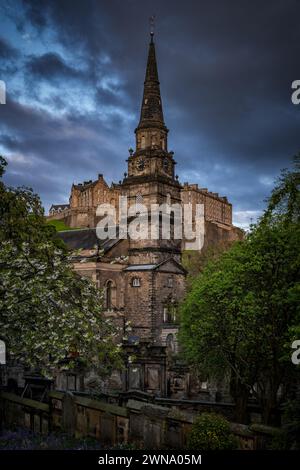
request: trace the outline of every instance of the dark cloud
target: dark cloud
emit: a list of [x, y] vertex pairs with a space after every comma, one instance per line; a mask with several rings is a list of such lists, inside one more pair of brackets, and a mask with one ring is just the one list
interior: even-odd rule
[[82, 77], [83, 74], [82, 71], [76, 69], [66, 64], [66, 63], [59, 54], [53, 53], [48, 53], [41, 56], [36, 57], [32, 57], [27, 61], [26, 66], [28, 73], [37, 77], [41, 79], [52, 80], [53, 78], [64, 79], [77, 78]]
[[10, 45], [9, 42], [4, 39], [5, 38], [0, 37], [0, 59], [12, 59], [18, 57], [19, 54], [17, 49]]
[[[115, 126], [100, 125], [98, 116], [92, 114], [88, 116], [63, 114], [60, 118], [55, 117], [41, 109], [27, 106], [9, 100], [2, 115], [5, 127], [0, 135], [0, 145], [7, 149], [9, 155], [11, 155], [10, 164], [12, 170], [17, 172], [17, 176], [12, 179], [19, 185], [19, 170], [22, 174], [22, 183], [28, 176], [29, 182], [36, 180], [36, 184], [31, 185], [36, 189], [41, 187], [41, 177], [50, 173], [58, 176], [57, 183], [58, 185], [60, 175], [62, 187], [57, 187], [52, 196], [56, 198], [56, 192], [63, 192], [67, 195], [72, 181], [80, 182], [88, 174], [90, 179], [95, 176], [100, 168], [107, 169], [106, 173], [109, 180], [115, 179], [118, 175], [118, 159], [121, 146], [114, 140]], [[120, 134], [122, 132], [121, 122], [118, 122]], [[46, 192], [49, 188], [43, 188], [42, 195]], [[36, 168], [37, 173], [32, 172], [32, 168]]]
[[[39, 30], [45, 28], [47, 24], [47, 17], [48, 7], [50, 2], [43, 0], [23, 0], [23, 2], [27, 16], [35, 27], [39, 29]], [[24, 31], [24, 21], [18, 23], [19, 28]]]
[[[10, 14], [20, 32], [33, 34], [41, 49], [23, 52], [19, 60], [25, 64], [22, 69], [26, 95], [18, 85], [9, 103], [0, 109], [2, 128], [1, 144], [12, 156], [7, 176], [17, 183], [22, 173], [22, 181], [27, 178], [40, 189], [45, 203], [65, 201], [68, 194], [68, 184], [73, 180], [93, 178], [98, 172], [106, 173], [109, 179], [119, 180], [125, 168], [127, 148], [134, 145], [134, 130], [138, 117], [144, 76], [148, 37], [148, 18], [155, 12], [157, 20], [155, 37], [166, 125], [170, 128], [170, 146], [175, 152], [180, 179], [192, 181], [228, 196], [237, 211], [253, 214], [260, 210], [280, 169], [289, 165], [291, 157], [300, 150], [300, 108], [291, 104], [291, 82], [300, 78], [300, 30], [299, 26], [300, 2], [296, 0], [251, 1], [241, 0], [163, 1], [153, 0], [69, 1], [23, 0], [19, 13]], [[44, 176], [50, 170], [60, 173], [59, 188]], [[35, 172], [27, 168], [22, 158], [27, 158]], [[54, 89], [46, 88], [54, 82], [58, 85]]]

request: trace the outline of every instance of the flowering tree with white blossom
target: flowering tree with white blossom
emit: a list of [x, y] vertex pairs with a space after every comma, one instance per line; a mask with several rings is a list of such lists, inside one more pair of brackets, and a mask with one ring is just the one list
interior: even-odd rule
[[[118, 333], [112, 323], [103, 314], [103, 293], [88, 279], [80, 277], [72, 270], [71, 256], [57, 236], [55, 229], [46, 224], [39, 197], [27, 188], [8, 188], [0, 179], [0, 336], [5, 342], [10, 357], [32, 369], [37, 369], [46, 375], [50, 375], [61, 367], [72, 367], [75, 361], [103, 376], [121, 365], [120, 347], [115, 340]], [[0, 156], [0, 178], [3, 174], [6, 163]]]

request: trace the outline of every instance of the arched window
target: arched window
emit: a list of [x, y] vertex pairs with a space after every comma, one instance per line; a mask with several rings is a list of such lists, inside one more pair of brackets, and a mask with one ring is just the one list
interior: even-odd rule
[[106, 287], [106, 307], [107, 309], [111, 309], [112, 303], [112, 281], [108, 281]]
[[145, 137], [146, 136], [142, 136], [141, 139], [141, 148], [144, 149], [146, 144]]
[[136, 204], [142, 204], [143, 202], [143, 197], [141, 193], [137, 193], [136, 198]]
[[108, 280], [106, 283], [105, 294], [105, 306], [107, 310], [109, 310], [113, 309], [116, 305], [116, 288], [114, 283], [112, 280]]
[[169, 351], [174, 352], [175, 352], [175, 344], [174, 335], [170, 333], [170, 334], [167, 335], [166, 340], [166, 345]]
[[168, 323], [168, 309], [169, 308], [165, 307], [163, 309], [163, 321], [164, 323]]
[[151, 146], [153, 149], [156, 145], [156, 133], [153, 133], [151, 136]]
[[140, 287], [141, 283], [140, 282], [140, 278], [136, 277], [137, 278], [133, 278], [132, 281], [132, 286], [135, 287]]
[[143, 197], [141, 193], [137, 193], [136, 198], [136, 213], [142, 212], [143, 206], [142, 208], [143, 202]]
[[172, 324], [176, 323], [177, 319], [177, 312], [178, 306], [176, 302], [172, 301], [167, 303], [166, 303], [163, 308], [163, 322], [165, 323]]

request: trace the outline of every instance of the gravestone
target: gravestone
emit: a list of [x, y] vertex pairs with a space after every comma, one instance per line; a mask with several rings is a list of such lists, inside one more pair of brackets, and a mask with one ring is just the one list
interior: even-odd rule
[[76, 406], [74, 398], [74, 395], [70, 392], [66, 392], [63, 398], [62, 403], [62, 428], [64, 432], [71, 436], [75, 435], [76, 421]]

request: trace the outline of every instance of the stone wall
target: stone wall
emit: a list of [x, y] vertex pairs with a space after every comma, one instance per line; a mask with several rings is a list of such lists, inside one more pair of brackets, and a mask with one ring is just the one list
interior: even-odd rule
[[184, 296], [185, 290], [185, 275], [179, 273], [174, 269], [173, 274], [169, 269], [169, 272], [157, 272], [154, 278], [154, 297], [153, 301], [154, 305], [154, 326], [156, 334], [156, 339], [166, 346], [166, 343], [168, 335], [173, 335], [174, 339], [174, 347], [173, 352], [177, 352], [177, 342], [176, 335], [178, 328], [178, 305]]
[[105, 181], [102, 174], [99, 174], [97, 181], [87, 181], [81, 184], [73, 185], [71, 189], [70, 202], [70, 209], [86, 208], [96, 208], [99, 204], [108, 203], [114, 205], [118, 204], [119, 189], [119, 185], [112, 185], [110, 188]]
[[[125, 276], [124, 293], [124, 297], [126, 300], [126, 320], [130, 322], [133, 328], [132, 333], [140, 338], [147, 338], [151, 339], [153, 334], [153, 304], [152, 300], [153, 292], [153, 271], [135, 271], [133, 272], [126, 272]], [[134, 287], [133, 283], [134, 279], [139, 279], [140, 287]]]
[[23, 427], [28, 428], [40, 433], [48, 433], [49, 429], [49, 406], [50, 405], [26, 398], [21, 398], [20, 396], [10, 393], [0, 392], [0, 418], [2, 425], [0, 422], [0, 429], [5, 428], [9, 429], [17, 427]]
[[[147, 182], [141, 181], [141, 183], [129, 184], [124, 183], [121, 185], [112, 184], [110, 188], [100, 174], [98, 180], [72, 186], [70, 198], [70, 208], [60, 213], [48, 216], [49, 220], [57, 219], [63, 220], [67, 226], [80, 228], [87, 227], [95, 227], [99, 219], [96, 215], [96, 209], [99, 204], [108, 203], [114, 206], [116, 210], [117, 221], [119, 214], [119, 198], [120, 194], [128, 196], [128, 206], [136, 205], [137, 195], [141, 198], [140, 202], [150, 208], [150, 204], [162, 204], [167, 202], [173, 204], [192, 204], [195, 213], [196, 204], [204, 204], [204, 210], [205, 220], [226, 226], [225, 228], [229, 231], [235, 228], [232, 224], [232, 206], [228, 201], [226, 197], [222, 197], [215, 193], [209, 191], [205, 188], [199, 188], [197, 184], [192, 184], [184, 183], [183, 187], [177, 183]], [[136, 245], [132, 242], [132, 249]]]
[[[60, 431], [76, 437], [92, 437], [98, 439], [103, 446], [117, 446], [129, 443], [138, 448], [151, 449], [185, 449], [188, 435], [191, 428], [193, 419], [168, 407], [130, 399], [125, 407], [86, 397], [55, 391], [49, 393], [49, 404], [23, 398], [10, 393], [0, 392], [0, 428], [11, 429], [18, 427], [28, 428], [35, 432], [46, 434], [52, 431]], [[246, 425], [231, 423], [232, 432], [238, 437], [240, 449], [265, 449], [274, 437], [280, 433], [279, 429], [256, 424]], [[218, 410], [209, 403], [209, 411], [221, 411], [220, 404]]]
[[205, 227], [204, 248], [210, 247], [216, 245], [224, 243], [232, 242], [236, 240], [241, 240], [244, 236], [244, 232], [240, 228], [233, 226], [228, 226], [210, 221], [205, 221]]
[[198, 204], [204, 204], [205, 216], [205, 220], [211, 220], [228, 225], [232, 225], [232, 205], [228, 201], [226, 197], [222, 197], [217, 193], [210, 192], [205, 188], [199, 188], [197, 184], [192, 184], [184, 183], [181, 193], [181, 197], [182, 203], [186, 204], [191, 203], [194, 207]]

